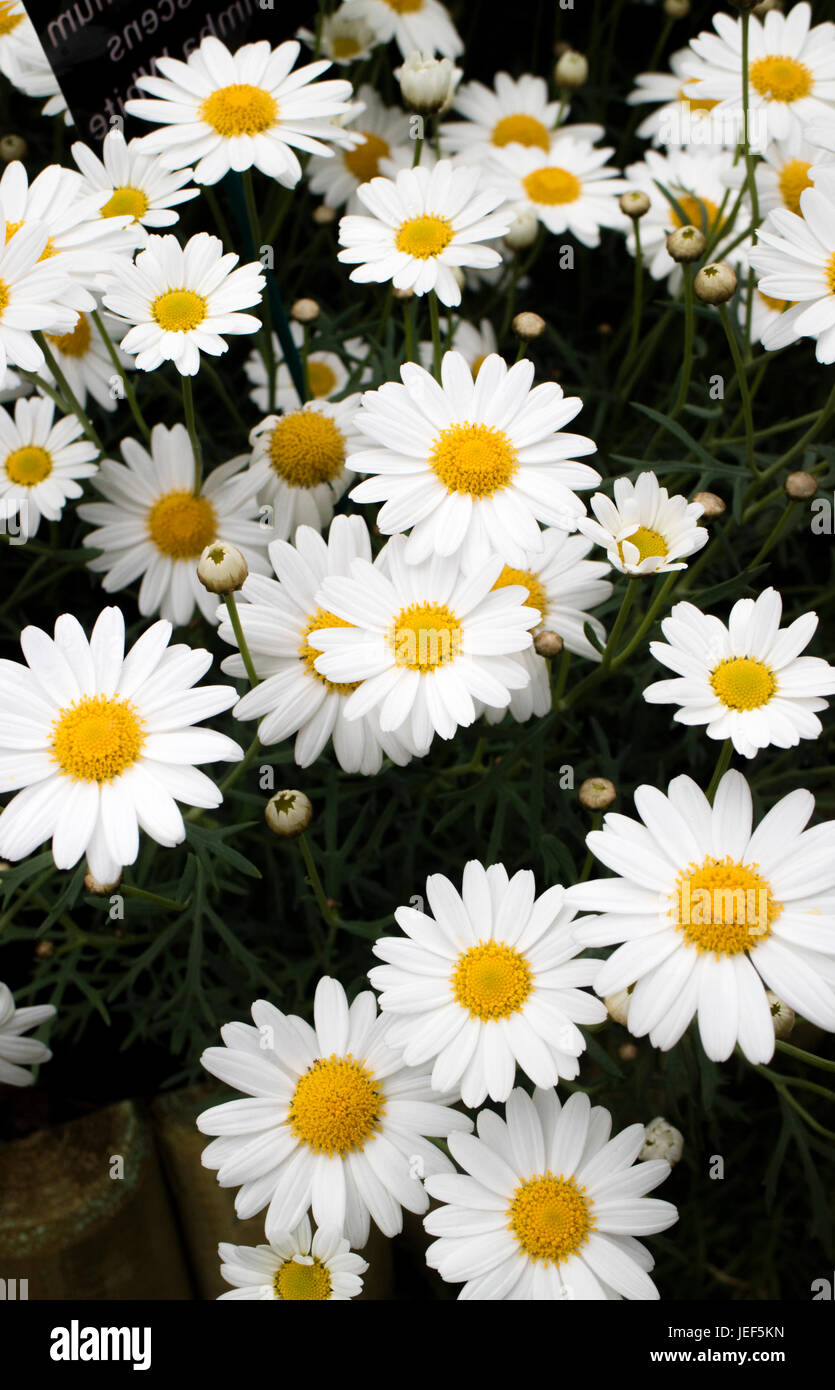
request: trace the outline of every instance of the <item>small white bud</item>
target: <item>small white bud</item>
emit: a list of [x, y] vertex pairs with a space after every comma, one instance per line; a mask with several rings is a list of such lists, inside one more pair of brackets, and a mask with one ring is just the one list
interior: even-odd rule
[[301, 324], [310, 324], [318, 318], [321, 309], [318, 302], [311, 298], [300, 298], [292, 304], [290, 312], [292, 318]]
[[248, 567], [245, 557], [239, 549], [225, 542], [217, 540], [205, 547], [198, 562], [197, 569], [198, 578], [205, 588], [211, 593], [222, 595], [234, 592], [241, 588], [248, 575]]
[[795, 1021], [795, 1011], [785, 1003], [771, 990], [767, 990], [766, 995], [772, 1017], [776, 1038], [784, 1038], [790, 1035], [794, 1027]]
[[631, 995], [631, 988], [627, 988], [618, 991], [604, 998], [604, 1003], [611, 1019], [626, 1027]]
[[672, 1165], [676, 1164], [683, 1156], [684, 1140], [682, 1133], [661, 1116], [655, 1118], [647, 1125], [644, 1144], [638, 1155], [638, 1160], [664, 1159]]
[[404, 103], [415, 111], [425, 115], [442, 114], [450, 108], [462, 73], [449, 58], [436, 58], [416, 50], [411, 53], [395, 74], [399, 81]]
[[504, 241], [510, 249], [516, 251], [526, 249], [532, 245], [536, 238], [539, 224], [538, 219], [535, 214], [529, 211], [523, 211], [518, 214], [505, 234]]
[[310, 800], [302, 791], [288, 789], [274, 793], [265, 810], [265, 818], [268, 826], [276, 835], [286, 838], [295, 838], [302, 834], [311, 822], [313, 810]]
[[576, 90], [583, 86], [588, 81], [589, 71], [589, 65], [585, 56], [578, 52], [570, 50], [559, 57], [554, 70], [554, 74], [557, 85], [561, 88], [569, 90]]
[[545, 320], [537, 313], [529, 311], [522, 311], [513, 317], [512, 326], [513, 330], [517, 337], [524, 341], [532, 341], [538, 338], [545, 332], [546, 326]]

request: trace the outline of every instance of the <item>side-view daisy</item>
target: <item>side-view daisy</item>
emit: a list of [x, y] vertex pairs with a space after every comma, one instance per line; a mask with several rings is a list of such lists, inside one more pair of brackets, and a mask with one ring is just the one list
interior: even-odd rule
[[452, 103], [452, 110], [463, 119], [444, 123], [440, 130], [442, 152], [447, 154], [480, 157], [490, 148], [501, 149], [512, 144], [538, 148], [547, 151], [560, 120], [567, 117], [567, 110], [561, 110], [560, 101], [549, 101], [547, 84], [543, 77], [526, 74], [516, 79], [505, 72], [497, 72], [494, 78], [492, 89], [477, 81], [466, 83], [459, 88]]
[[651, 703], [672, 703], [680, 705], [673, 717], [682, 724], [705, 725], [709, 738], [732, 739], [736, 751], [750, 758], [765, 746], [794, 747], [804, 738], [817, 738], [823, 729], [816, 713], [829, 706], [823, 695], [835, 693], [835, 669], [820, 658], [801, 656], [819, 623], [815, 613], [805, 613], [786, 629], [781, 629], [782, 600], [776, 589], [768, 588], [755, 599], [742, 598], [731, 609], [728, 625], [690, 603], [677, 603], [661, 625], [666, 642], [650, 642], [651, 655], [677, 673], [677, 679], [659, 681], [645, 688], [644, 699]]
[[152, 98], [132, 99], [125, 104], [128, 114], [153, 123], [159, 128], [141, 137], [143, 151], [160, 156], [162, 166], [171, 170], [193, 166], [196, 183], [215, 184], [230, 170], [243, 171], [254, 166], [286, 187], [293, 188], [302, 176], [296, 151], [328, 155], [331, 149], [324, 141], [352, 144], [355, 139], [333, 121], [350, 110], [351, 83], [343, 79], [315, 82], [332, 65], [325, 59], [292, 71], [300, 50], [300, 43], [290, 39], [273, 49], [267, 40], [242, 45], [234, 54], [216, 37], [208, 35], [185, 61], [168, 57], [158, 58], [155, 65], [161, 75], [139, 75], [135, 84]]
[[85, 185], [91, 192], [108, 195], [100, 210], [100, 217], [105, 218], [129, 214], [143, 228], [171, 227], [179, 220], [179, 213], [172, 209], [198, 196], [200, 189], [188, 185], [192, 171], [176, 172], [164, 169], [159, 159], [142, 151], [138, 139], [127, 142], [121, 130], [113, 129], [103, 139], [100, 159], [84, 142], [76, 142], [72, 147], [73, 158], [82, 175]]
[[430, 1195], [445, 1204], [424, 1219], [425, 1229], [437, 1238], [427, 1251], [427, 1262], [447, 1282], [464, 1284], [458, 1299], [531, 1301], [654, 1300], [660, 1296], [649, 1275], [654, 1259], [636, 1237], [654, 1234], [671, 1226], [679, 1215], [671, 1202], [645, 1196], [668, 1177], [671, 1165], [661, 1158], [634, 1164], [647, 1135], [644, 1125], [634, 1124], [610, 1139], [612, 1118], [608, 1110], [592, 1105], [585, 1093], [573, 1093], [562, 1107], [554, 1091], [537, 1087], [532, 1097], [519, 1088], [508, 1097], [504, 1121], [494, 1111], [482, 1110], [477, 1119], [477, 1136], [451, 1134], [448, 1147], [465, 1175], [429, 1177], [425, 1183]]
[[30, 1067], [49, 1061], [52, 1056], [51, 1050], [42, 1042], [33, 1038], [25, 1038], [21, 1035], [55, 1016], [57, 1010], [51, 1005], [38, 1005], [16, 1009], [11, 989], [4, 983], [0, 981], [0, 1085], [4, 1084], [19, 1087], [29, 1087], [35, 1082]]
[[21, 536], [27, 539], [37, 534], [41, 518], [51, 521], [59, 520], [67, 500], [81, 498], [82, 490], [79, 480], [90, 478], [97, 472], [97, 447], [82, 437], [82, 426], [74, 415], [55, 418], [55, 406], [51, 399], [36, 397], [16, 401], [14, 416], [0, 406], [0, 517], [5, 525], [13, 517], [19, 518]]
[[275, 1233], [269, 1243], [251, 1247], [222, 1243], [218, 1247], [222, 1277], [234, 1287], [219, 1296], [219, 1300], [294, 1301], [347, 1301], [356, 1297], [362, 1290], [362, 1276], [368, 1268], [368, 1262], [350, 1250], [349, 1243], [335, 1227], [320, 1227], [312, 1234], [309, 1218], [305, 1216], [295, 1230]]
[[336, 403], [323, 398], [311, 400], [281, 415], [269, 415], [251, 431], [252, 463], [261, 476], [262, 500], [272, 508], [271, 523], [274, 534], [282, 539], [289, 538], [300, 523], [320, 530], [331, 520], [334, 508], [350, 482], [350, 473], [346, 465], [348, 452], [361, 442], [354, 423], [359, 397], [355, 394]]
[[373, 30], [379, 43], [396, 42], [403, 57], [407, 58], [415, 50], [425, 53], [438, 53], [445, 57], [456, 58], [463, 50], [463, 43], [454, 26], [448, 10], [437, 0], [346, 0], [339, 12], [347, 19], [363, 18]]
[[222, 334], [255, 333], [261, 326], [259, 318], [239, 311], [259, 303], [265, 283], [261, 265], [257, 261], [236, 268], [239, 259], [236, 253], [223, 254], [221, 239], [199, 232], [182, 247], [173, 234], [149, 237], [146, 248], [137, 256], [135, 263], [106, 278], [105, 305], [121, 319], [133, 325], [120, 344], [125, 352], [136, 355], [136, 367], [148, 372], [171, 360], [182, 375], [193, 376], [199, 371], [201, 351], [218, 357], [229, 349]]
[[161, 620], [146, 630], [125, 656], [125, 625], [119, 608], [103, 609], [88, 640], [76, 617], [65, 613], [56, 620], [53, 638], [34, 625], [23, 629], [20, 640], [26, 663], [0, 661], [0, 791], [19, 791], [0, 814], [0, 856], [19, 861], [49, 838], [57, 868], [71, 869], [85, 852], [90, 873], [101, 884], [113, 883], [138, 854], [140, 828], [162, 845], [173, 846], [185, 839], [185, 827], [176, 801], [205, 808], [219, 806], [223, 796], [211, 780], [191, 764], [214, 761], [237, 761], [243, 756], [239, 745], [223, 734], [194, 724], [231, 707], [237, 695], [229, 684], [191, 688], [211, 666], [211, 652], [182, 645], [168, 647], [172, 625]]
[[201, 1133], [218, 1136], [202, 1152], [203, 1165], [216, 1170], [221, 1187], [239, 1186], [234, 1205], [241, 1220], [266, 1208], [266, 1239], [295, 1228], [310, 1208], [316, 1224], [343, 1231], [351, 1246], [360, 1250], [368, 1240], [371, 1219], [387, 1237], [402, 1229], [402, 1208], [422, 1215], [430, 1202], [417, 1173], [450, 1173], [454, 1165], [431, 1140], [471, 1129], [470, 1118], [451, 1108], [456, 1095], [437, 1093], [427, 1073], [405, 1066], [386, 1040], [388, 1021], [378, 1016], [374, 994], [361, 992], [349, 1007], [343, 988], [334, 978], [321, 978], [314, 994], [314, 1027], [260, 999], [252, 1005], [253, 1026], [242, 1023], [227, 1024], [220, 1032], [225, 1046], [207, 1048], [200, 1060], [207, 1071], [250, 1098], [227, 1102], [204, 1111], [196, 1122]]
[[500, 210], [506, 196], [491, 183], [487, 187], [479, 167], [460, 167], [441, 159], [431, 168], [400, 169], [394, 179], [374, 178], [357, 188], [357, 197], [372, 216], [347, 215], [340, 220], [338, 260], [355, 267], [349, 278], [359, 283], [392, 281], [395, 290], [411, 289], [419, 297], [433, 290], [443, 304], [453, 307], [461, 302], [461, 290], [453, 272], [456, 267], [492, 268], [501, 264], [500, 252], [482, 243], [504, 235], [514, 219], [508, 209]]
[[401, 383], [390, 382], [364, 395], [355, 425], [375, 446], [351, 451], [347, 465], [356, 472], [373, 474], [351, 491], [352, 500], [383, 503], [376, 521], [384, 535], [411, 529], [406, 554], [412, 564], [434, 555], [459, 555], [464, 568], [473, 569], [496, 553], [509, 565], [524, 567], [528, 552], [542, 552], [543, 544], [539, 522], [573, 531], [586, 509], [576, 493], [600, 482], [600, 474], [577, 458], [597, 451], [594, 442], [585, 437], [562, 431], [583, 407], [578, 397], [566, 398], [557, 382], [545, 382], [533, 388], [534, 365], [526, 358], [509, 368], [501, 357], [490, 353], [481, 364], [476, 381], [461, 352], [451, 351], [443, 356], [441, 385], [424, 369], [410, 362], [401, 367]]
[[635, 483], [623, 476], [614, 480], [614, 501], [602, 493], [595, 493], [589, 503], [597, 519], [581, 517], [577, 524], [583, 534], [606, 550], [608, 560], [615, 569], [630, 575], [645, 575], [686, 568], [684, 560], [704, 546], [708, 538], [707, 530], [696, 523], [703, 514], [702, 504], [688, 502], [683, 495], [669, 496], [666, 488], [659, 485], [655, 473], [649, 471], [639, 475]]
[[758, 243], [750, 255], [751, 263], [759, 274], [758, 289], [770, 297], [795, 304], [789, 325], [778, 324], [762, 338], [766, 346], [772, 348], [781, 345], [790, 330], [794, 338], [809, 337], [816, 339], [816, 358], [823, 364], [835, 363], [835, 184], [821, 174], [814, 185], [800, 193], [800, 216], [786, 209], [773, 210], [758, 234]]
[[489, 178], [517, 212], [523, 209], [532, 210], [547, 229], [554, 234], [570, 233], [586, 246], [595, 247], [599, 244], [601, 226], [626, 231], [628, 220], [619, 208], [618, 196], [630, 187], [606, 161], [613, 152], [611, 147], [597, 147], [584, 131], [567, 127], [560, 130], [547, 150], [534, 145], [523, 148], [513, 145], [490, 151]]
[[105, 500], [88, 502], [77, 508], [80, 519], [97, 527], [84, 537], [84, 545], [102, 552], [87, 563], [92, 572], [105, 574], [101, 586], [109, 593], [121, 591], [142, 576], [138, 600], [139, 612], [146, 617], [158, 614], [176, 626], [190, 622], [196, 606], [209, 621], [215, 621], [218, 597], [208, 592], [197, 577], [197, 562], [204, 548], [216, 540], [230, 544], [242, 550], [249, 568], [257, 573], [269, 573], [265, 551], [269, 533], [259, 522], [258, 492], [265, 473], [248, 467], [246, 454], [210, 471], [197, 494], [194, 490], [194, 467], [188, 433], [183, 423], [169, 428], [159, 423], [152, 428], [150, 451], [134, 438], [126, 437], [120, 446], [124, 464], [104, 459], [94, 485]]
[[737, 1044], [752, 1063], [766, 1063], [774, 1053], [775, 1033], [765, 987], [817, 1026], [835, 1031], [835, 918], [832, 907], [835, 878], [835, 821], [803, 831], [814, 809], [814, 797], [806, 790], [794, 790], [775, 805], [754, 829], [750, 787], [742, 775], [730, 770], [720, 781], [713, 804], [687, 775], [672, 779], [666, 794], [647, 784], [636, 789], [635, 805], [642, 822], [611, 812], [604, 817], [604, 828], [587, 835], [588, 848], [618, 877], [592, 880], [567, 890], [570, 905], [601, 914], [575, 922], [575, 934], [581, 945], [598, 947], [621, 943], [600, 969], [593, 988], [603, 997], [634, 985], [629, 998], [627, 1027], [664, 1051], [676, 1045], [696, 1013], [704, 1050], [713, 1061], [726, 1061]]
[[564, 889], [557, 884], [537, 898], [533, 872], [522, 869], [510, 878], [504, 867], [471, 861], [465, 866], [461, 894], [444, 875], [431, 875], [425, 884], [431, 915], [410, 907], [397, 907], [394, 917], [406, 936], [379, 938], [371, 949], [384, 963], [368, 972], [372, 985], [380, 991], [380, 1007], [392, 1020], [388, 1036], [393, 1046], [402, 1048], [405, 1063], [417, 1066], [434, 1059], [431, 1084], [439, 1091], [460, 1087], [462, 1102], [473, 1109], [489, 1098], [505, 1101], [514, 1085], [517, 1064], [537, 1086], [554, 1086], [561, 1077], [576, 1078], [586, 1041], [576, 1024], [603, 1022], [606, 1007], [579, 987], [593, 983], [600, 961], [579, 958], [570, 925], [575, 913], [564, 908]]
[[669, 59], [670, 72], [644, 72], [636, 75], [636, 88], [625, 98], [630, 105], [656, 105], [655, 109], [638, 124], [636, 135], [651, 140], [654, 146], [723, 144], [735, 147], [739, 139], [739, 131], [731, 121], [715, 121], [712, 114], [718, 103], [714, 100], [697, 97], [685, 70], [687, 59], [693, 57], [687, 48], [674, 52]]
[[307, 28], [299, 28], [295, 35], [312, 50], [317, 50], [334, 63], [343, 66], [369, 57], [379, 39], [373, 28], [361, 16], [346, 14], [344, 4], [333, 13], [321, 16], [318, 35]]

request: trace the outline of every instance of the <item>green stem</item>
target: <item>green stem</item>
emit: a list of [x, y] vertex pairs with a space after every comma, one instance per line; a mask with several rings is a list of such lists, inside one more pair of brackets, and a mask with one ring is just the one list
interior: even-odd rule
[[754, 428], [752, 402], [746, 370], [729, 316], [726, 304], [720, 304], [718, 308], [733, 360], [745, 423], [746, 462], [750, 472], [757, 473], [754, 455]]
[[307, 837], [304, 833], [297, 837], [307, 872], [307, 881], [312, 889], [323, 918], [332, 934], [340, 927], [339, 919], [330, 906], [321, 881]]
[[790, 499], [778, 521], [750, 564], [749, 568], [753, 568], [758, 565], [777, 542], [789, 523], [797, 504], [794, 499]]
[[708, 801], [712, 804], [719, 784], [723, 775], [728, 770], [733, 752], [733, 743], [731, 739], [727, 739], [723, 744], [709, 785], [706, 794]]
[[171, 911], [181, 912], [186, 910], [188, 904], [179, 902], [123, 882], [118, 890], [124, 895], [146, 901]]
[[686, 402], [690, 383], [692, 368], [694, 332], [695, 326], [694, 286], [694, 266], [684, 264], [684, 298], [685, 318], [682, 368], [678, 394], [670, 417], [676, 419]]
[[832, 390], [822, 410], [815, 421], [801, 438], [785, 453], [769, 467], [765, 476], [769, 476], [783, 468], [787, 467], [797, 457], [801, 455], [804, 450], [819, 434], [835, 409], [835, 385]]
[[44, 335], [41, 331], [35, 331], [33, 335], [42, 350], [46, 362], [57, 384], [58, 388], [78, 420], [87, 436], [100, 452], [104, 453], [104, 447], [100, 438], [88, 415], [78, 401], [48, 344]]
[[414, 300], [410, 298], [402, 302], [402, 308], [404, 331], [404, 362], [415, 361], [414, 325]]
[[241, 623], [234, 592], [223, 594], [223, 600], [229, 614], [230, 620], [238, 647], [240, 651], [251, 687], [255, 687], [259, 682]]
[[433, 289], [429, 294], [429, 302], [433, 352], [433, 360], [434, 374], [437, 381], [441, 383], [442, 349], [440, 327], [438, 298], [436, 293]]
[[666, 577], [652, 601], [650, 607], [635, 633], [623, 650], [612, 660], [612, 670], [616, 670], [632, 655], [654, 623], [657, 614], [680, 577], [681, 571], [672, 571]]
[[207, 202], [224, 246], [227, 250], [234, 247], [235, 243], [232, 237], [227, 223], [214, 190], [210, 185], [201, 185], [202, 192]]
[[[267, 374], [268, 396], [268, 413], [273, 414], [275, 407], [275, 388], [276, 366], [272, 332], [272, 321], [268, 292], [262, 300], [264, 319], [260, 335], [260, 348]], [[255, 255], [259, 255], [263, 245], [259, 214], [255, 196], [251, 169], [245, 169], [241, 175], [247, 214], [250, 227]]]
[[135, 421], [146, 442], [150, 444], [151, 436], [151, 431], [145, 420], [138, 403], [134, 389], [119, 358], [116, 347], [105, 326], [98, 310], [92, 310], [92, 316], [113, 365], [120, 377], [128, 404]]
[[633, 289], [633, 306], [631, 331], [627, 351], [627, 356], [631, 356], [637, 346], [639, 338], [643, 305], [643, 254], [640, 233], [640, 219], [634, 218], [635, 247]]
[[747, 179], [752, 208], [752, 220], [755, 227], [760, 221], [758, 194], [755, 175], [755, 162], [750, 145], [750, 105], [749, 82], [749, 37], [750, 15], [747, 11], [741, 15], [742, 37], [742, 90], [743, 112], [743, 151], [746, 167]]
[[794, 1045], [778, 1039], [776, 1045], [777, 1050], [806, 1063], [826, 1071], [835, 1073], [835, 1062], [817, 1056]]
[[181, 374], [181, 384], [185, 421], [193, 452], [193, 465], [194, 473], [193, 490], [195, 497], [200, 495], [202, 480], [202, 451], [197, 431], [194, 403], [192, 377]]
[[[418, 167], [420, 163], [424, 138], [423, 133], [415, 139], [414, 143], [415, 147], [413, 157], [412, 168]], [[423, 128], [423, 118], [421, 118], [421, 131]]]

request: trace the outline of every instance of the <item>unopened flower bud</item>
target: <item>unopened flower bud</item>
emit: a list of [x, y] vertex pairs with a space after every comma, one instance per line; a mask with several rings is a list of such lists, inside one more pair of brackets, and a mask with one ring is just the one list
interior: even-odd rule
[[323, 203], [315, 208], [312, 215], [313, 221], [318, 225], [327, 225], [336, 220], [337, 214], [336, 210]]
[[549, 630], [543, 630], [534, 637], [534, 648], [540, 656], [551, 659], [559, 655], [563, 650], [564, 645], [563, 640], [557, 633]]
[[683, 1156], [684, 1140], [682, 1133], [661, 1116], [653, 1119], [646, 1127], [644, 1144], [638, 1155], [638, 1160], [664, 1159], [672, 1165], [676, 1164]]
[[713, 305], [724, 304], [732, 298], [737, 288], [737, 276], [733, 269], [722, 262], [705, 265], [697, 274], [694, 281], [694, 289], [697, 296], [702, 302]]
[[578, 795], [581, 804], [589, 810], [606, 810], [614, 801], [617, 794], [615, 786], [612, 781], [604, 777], [593, 777], [583, 781], [579, 789]]
[[319, 315], [320, 309], [318, 302], [311, 298], [300, 298], [292, 304], [290, 312], [292, 318], [301, 324], [309, 324], [315, 322]]
[[693, 495], [692, 502], [701, 505], [704, 519], [711, 520], [718, 518], [726, 511], [726, 505], [722, 498], [713, 492], [703, 491]]
[[539, 221], [535, 214], [529, 211], [522, 211], [516, 216], [509, 229], [504, 236], [504, 241], [510, 249], [516, 251], [526, 249], [532, 245], [537, 236]]
[[5, 163], [24, 159], [28, 152], [27, 142], [23, 137], [17, 134], [8, 134], [0, 137], [0, 158]]
[[795, 1011], [785, 1003], [771, 990], [767, 990], [766, 995], [772, 1018], [776, 1038], [784, 1038], [790, 1035], [795, 1025]]
[[265, 810], [265, 818], [268, 826], [276, 835], [286, 838], [295, 838], [302, 834], [311, 822], [313, 810], [311, 802], [303, 792], [296, 790], [283, 790], [276, 793], [270, 800]]
[[807, 500], [814, 496], [818, 489], [818, 482], [814, 475], [805, 471], [795, 471], [788, 474], [783, 485], [788, 497], [794, 500]]
[[54, 945], [52, 941], [46, 940], [39, 941], [35, 949], [35, 958], [43, 960], [50, 959], [54, 953]]
[[121, 873], [113, 883], [101, 883], [88, 871], [85, 875], [84, 882], [84, 886], [87, 892], [96, 896], [109, 896], [118, 889], [121, 882]]
[[395, 73], [400, 85], [404, 103], [413, 110], [423, 115], [442, 114], [451, 106], [462, 71], [455, 66], [450, 58], [434, 58], [430, 54], [413, 51]]
[[562, 89], [575, 90], [586, 84], [589, 74], [589, 65], [585, 56], [578, 52], [570, 50], [559, 57], [554, 70], [554, 74], [557, 85]]
[[752, 13], [759, 17], [764, 17], [769, 11], [774, 10], [782, 11], [784, 8], [783, 0], [758, 0]]
[[686, 17], [691, 8], [691, 0], [664, 0], [663, 7], [666, 14], [673, 19], [680, 19]]
[[398, 300], [405, 301], [411, 299], [414, 295], [414, 290], [409, 287], [403, 289], [394, 287], [392, 291], [393, 297]]
[[633, 986], [617, 991], [605, 997], [603, 1001], [610, 1017], [616, 1022], [624, 1026], [627, 1026], [627, 1019]]
[[197, 569], [198, 579], [209, 592], [220, 595], [236, 592], [241, 588], [248, 575], [248, 566], [245, 558], [241, 551], [230, 544], [218, 540], [205, 547], [198, 562]]
[[624, 1043], [618, 1049], [618, 1055], [621, 1060], [629, 1062], [634, 1061], [638, 1054], [638, 1049], [633, 1043]]
[[666, 243], [667, 250], [672, 259], [678, 263], [691, 263], [697, 261], [704, 253], [706, 245], [706, 240], [703, 232], [698, 228], [689, 224], [677, 229], [668, 235]]
[[517, 337], [524, 341], [532, 341], [540, 337], [544, 333], [546, 326], [545, 320], [536, 312], [524, 311], [515, 315], [512, 321], [512, 328]]
[[630, 190], [621, 195], [619, 199], [620, 210], [627, 216], [634, 220], [638, 220], [648, 212], [651, 206], [651, 201], [648, 194], [642, 190]]

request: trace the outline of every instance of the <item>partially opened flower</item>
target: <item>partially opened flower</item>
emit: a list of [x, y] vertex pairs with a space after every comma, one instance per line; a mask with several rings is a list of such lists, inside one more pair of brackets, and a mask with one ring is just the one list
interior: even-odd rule
[[221, 1243], [218, 1248], [221, 1261], [221, 1275], [233, 1288], [218, 1296], [219, 1300], [292, 1301], [347, 1301], [356, 1297], [362, 1290], [362, 1276], [368, 1268], [368, 1262], [350, 1250], [349, 1243], [335, 1227], [320, 1227], [312, 1234], [309, 1218], [305, 1215], [295, 1230], [275, 1233], [268, 1244], [252, 1247]]
[[479, 1113], [477, 1136], [453, 1134], [449, 1140], [450, 1151], [465, 1175], [429, 1177], [426, 1183], [430, 1195], [445, 1204], [424, 1219], [425, 1229], [436, 1239], [427, 1252], [427, 1262], [447, 1282], [464, 1284], [459, 1299], [533, 1301], [656, 1300], [659, 1294], [648, 1273], [655, 1261], [637, 1237], [664, 1231], [678, 1219], [677, 1209], [669, 1202], [645, 1196], [668, 1177], [671, 1165], [662, 1159], [634, 1163], [645, 1141], [645, 1126], [635, 1123], [610, 1140], [612, 1116], [604, 1107], [592, 1107], [587, 1095], [577, 1091], [561, 1107], [555, 1091], [537, 1088], [532, 1097], [519, 1088], [508, 1097], [505, 1120], [489, 1109]]
[[52, 1056], [51, 1050], [39, 1040], [21, 1036], [25, 1033], [54, 1017], [57, 1011], [53, 1005], [38, 1005], [16, 1009], [11, 989], [0, 981], [0, 1084], [22, 1087], [32, 1086], [34, 1079], [30, 1067], [49, 1061]]
[[667, 490], [659, 485], [654, 473], [649, 471], [639, 475], [635, 483], [623, 476], [614, 480], [614, 502], [603, 493], [593, 494], [590, 504], [596, 518], [579, 518], [578, 525], [583, 534], [606, 550], [608, 560], [615, 569], [630, 575], [645, 575], [687, 568], [683, 560], [697, 551], [708, 541], [708, 531], [697, 524], [704, 511], [700, 503], [689, 503], [683, 495], [669, 496]]
[[118, 216], [129, 215], [144, 228], [172, 227], [179, 219], [179, 213], [172, 209], [198, 196], [201, 190], [189, 185], [191, 170], [176, 172], [164, 169], [159, 158], [142, 151], [139, 140], [126, 141], [121, 130], [111, 129], [103, 140], [100, 159], [84, 142], [76, 142], [72, 148], [73, 157], [84, 179], [86, 188], [94, 193], [108, 196], [100, 209], [100, 217], [107, 219]]
[[21, 535], [27, 539], [36, 535], [42, 517], [50, 521], [59, 520], [66, 502], [82, 497], [80, 480], [91, 478], [97, 471], [98, 448], [82, 436], [82, 426], [74, 415], [55, 417], [55, 405], [51, 400], [35, 397], [16, 401], [14, 416], [0, 406], [0, 517], [6, 530], [11, 518], [19, 518]]

